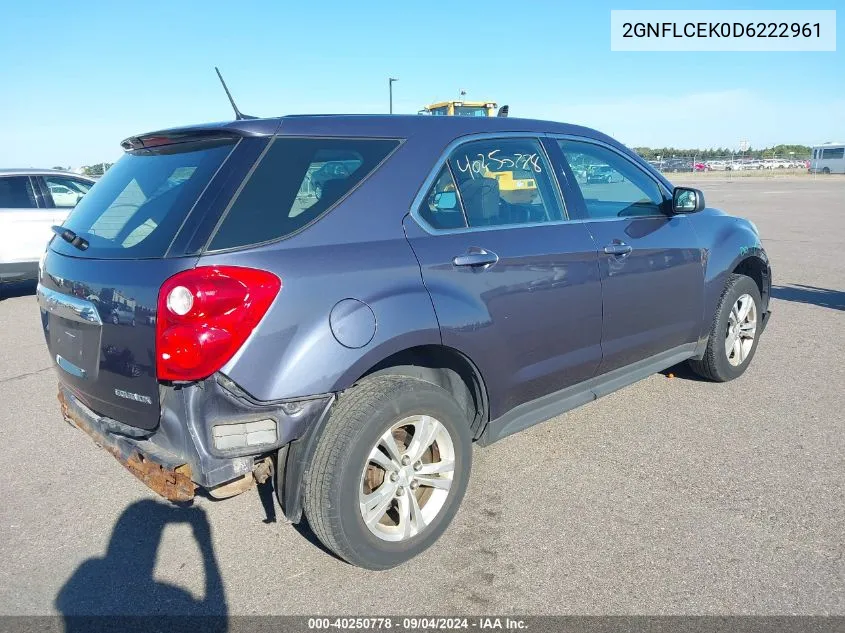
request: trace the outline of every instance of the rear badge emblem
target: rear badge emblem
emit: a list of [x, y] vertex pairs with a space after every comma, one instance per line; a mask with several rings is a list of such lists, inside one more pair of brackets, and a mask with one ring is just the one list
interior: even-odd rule
[[152, 404], [152, 399], [148, 396], [122, 390], [118, 389], [114, 390], [115, 395], [122, 398], [139, 402], [146, 404]]

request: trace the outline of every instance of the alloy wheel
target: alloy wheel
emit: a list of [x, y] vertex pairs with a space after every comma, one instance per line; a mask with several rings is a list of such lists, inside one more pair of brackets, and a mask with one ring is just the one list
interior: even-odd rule
[[753, 348], [757, 325], [757, 309], [754, 299], [748, 294], [743, 294], [737, 299], [732, 308], [729, 317], [725, 341], [725, 352], [731, 365], [738, 366], [744, 362]]
[[380, 539], [394, 542], [407, 540], [422, 532], [437, 516], [445, 505], [452, 484], [455, 468], [455, 449], [453, 441], [445, 426], [430, 415], [414, 415], [402, 419], [390, 427], [371, 450], [364, 465], [359, 492], [359, 505], [362, 518], [368, 529]]

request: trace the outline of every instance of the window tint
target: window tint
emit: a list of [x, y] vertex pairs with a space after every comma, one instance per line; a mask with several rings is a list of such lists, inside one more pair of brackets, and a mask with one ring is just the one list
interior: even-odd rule
[[44, 176], [44, 180], [50, 193], [56, 207], [66, 208], [75, 207], [88, 191], [92, 185], [87, 182], [72, 178], [60, 176]]
[[211, 243], [210, 250], [217, 250], [264, 242], [289, 235], [319, 217], [376, 168], [381, 162], [398, 144], [396, 140], [309, 138], [278, 138], [272, 144], [231, 207]]
[[108, 258], [160, 257], [165, 254], [180, 227], [203, 190], [232, 149], [235, 141], [216, 141], [199, 143], [183, 143], [136, 151], [125, 155], [106, 173], [72, 211], [64, 225], [89, 241], [88, 250], [80, 251], [60, 240], [54, 240], [53, 248], [77, 257]]
[[515, 139], [509, 138], [469, 142], [456, 149], [449, 158], [448, 163], [454, 176], [467, 221], [470, 227], [512, 225], [562, 220], [562, 213], [550, 177], [550, 170], [538, 141], [531, 139]]
[[0, 177], [0, 208], [37, 208], [37, 204], [35, 194], [29, 177], [25, 176], [9, 176], [5, 177]]
[[574, 175], [583, 197], [588, 215], [591, 219], [621, 217], [663, 215], [662, 210], [663, 198], [659, 185], [641, 169], [625, 158], [613, 151], [591, 143], [564, 140], [559, 142], [562, 151]]
[[457, 187], [448, 166], [444, 165], [437, 179], [420, 207], [419, 214], [430, 226], [436, 229], [453, 229], [466, 227], [466, 221], [457, 194]]
[[827, 148], [822, 150], [822, 159], [840, 159], [845, 157], [845, 148], [841, 147], [837, 148]]

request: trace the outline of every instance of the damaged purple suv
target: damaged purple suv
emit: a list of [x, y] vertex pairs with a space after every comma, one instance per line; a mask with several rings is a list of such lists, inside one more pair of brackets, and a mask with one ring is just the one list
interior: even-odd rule
[[127, 138], [124, 156], [87, 194], [53, 238], [40, 264], [38, 297], [46, 340], [60, 378], [59, 395], [65, 420], [86, 432], [152, 489], [173, 501], [190, 501], [199, 485], [221, 499], [272, 477], [285, 515], [293, 522], [305, 517], [325, 545], [352, 564], [379, 570], [400, 564], [430, 546], [450, 524], [466, 490], [473, 442], [487, 445], [683, 361], [710, 380], [729, 381], [746, 371], [768, 318], [771, 269], [754, 224], [705, 206], [701, 191], [674, 186], [620, 143], [591, 129], [558, 123], [502, 118], [395, 116], [288, 116], [173, 129]]

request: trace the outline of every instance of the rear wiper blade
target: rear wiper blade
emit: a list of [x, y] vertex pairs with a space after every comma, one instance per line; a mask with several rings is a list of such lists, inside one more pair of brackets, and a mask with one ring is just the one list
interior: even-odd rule
[[53, 225], [51, 228], [54, 233], [76, 248], [83, 251], [87, 249], [89, 245], [89, 242], [69, 229], [58, 225]]

